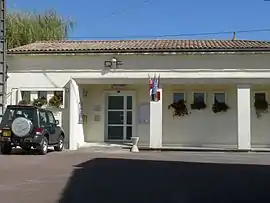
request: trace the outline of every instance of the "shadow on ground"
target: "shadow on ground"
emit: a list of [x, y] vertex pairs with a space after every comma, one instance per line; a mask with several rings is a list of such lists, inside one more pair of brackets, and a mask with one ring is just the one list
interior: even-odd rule
[[[20, 148], [14, 148], [10, 154], [11, 155], [39, 155], [39, 153], [36, 149], [32, 149], [28, 151], [24, 150]], [[48, 153], [50, 153], [54, 151], [55, 150], [49, 149], [48, 148]], [[2, 155], [1, 153], [0, 151], [0, 155]]]
[[260, 202], [269, 200], [270, 195], [269, 191], [270, 187], [270, 167], [266, 166], [224, 164], [194, 163], [160, 161], [117, 159], [107, 159], [94, 159], [81, 164], [77, 166], [63, 193], [59, 203], [74, 203], [78, 202], [83, 203], [87, 202], [100, 203], [162, 203], [187, 203], [210, 202], [216, 203], [249, 202]]

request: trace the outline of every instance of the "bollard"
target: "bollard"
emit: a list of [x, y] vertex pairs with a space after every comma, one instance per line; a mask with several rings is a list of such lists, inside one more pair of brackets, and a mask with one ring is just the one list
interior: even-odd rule
[[138, 145], [139, 137], [131, 137], [132, 143], [132, 147], [130, 151], [133, 152], [139, 152], [138, 146], [136, 145]]

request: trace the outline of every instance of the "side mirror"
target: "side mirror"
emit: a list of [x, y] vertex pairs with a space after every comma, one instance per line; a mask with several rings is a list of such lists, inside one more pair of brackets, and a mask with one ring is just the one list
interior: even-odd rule
[[56, 125], [59, 125], [59, 120], [56, 120]]

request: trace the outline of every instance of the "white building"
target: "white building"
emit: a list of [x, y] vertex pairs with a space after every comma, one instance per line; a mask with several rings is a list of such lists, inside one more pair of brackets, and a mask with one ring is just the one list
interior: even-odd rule
[[[54, 94], [63, 95], [63, 105], [55, 111], [67, 135], [67, 146], [71, 149], [76, 149], [86, 142], [100, 143], [105, 142], [129, 142], [131, 136], [139, 136], [139, 146], [152, 148], [173, 147], [192, 147], [248, 150], [253, 149], [266, 149], [270, 147], [270, 114], [263, 112], [258, 119], [254, 105], [255, 95], [258, 104], [267, 104], [260, 111], [267, 110], [270, 90], [270, 42], [256, 41], [231, 40], [127, 40], [125, 41], [75, 41], [53, 42], [39, 42], [9, 50], [8, 61], [9, 71], [7, 104], [17, 104], [21, 99], [31, 101], [39, 96], [43, 96], [48, 99]], [[157, 102], [150, 102], [148, 79], [156, 74], [161, 77], [161, 99]], [[188, 110], [191, 114], [179, 117], [173, 117], [174, 110], [167, 107], [175, 100], [185, 98]], [[226, 103], [229, 107], [227, 112], [213, 113], [212, 108], [215, 96], [218, 101]], [[194, 98], [202, 96], [207, 108], [201, 110], [191, 109]]]

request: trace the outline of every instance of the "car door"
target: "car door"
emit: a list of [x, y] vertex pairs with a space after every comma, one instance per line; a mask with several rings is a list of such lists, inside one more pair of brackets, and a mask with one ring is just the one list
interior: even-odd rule
[[49, 136], [49, 141], [48, 139], [49, 144], [53, 143], [51, 139], [52, 139], [50, 135], [51, 133], [51, 128], [48, 117], [45, 110], [40, 110], [39, 114], [40, 118], [40, 124], [43, 129], [47, 132], [48, 132]]
[[48, 111], [46, 111], [46, 113], [47, 115], [50, 128], [49, 127], [50, 132], [49, 130], [50, 134], [50, 138], [48, 139], [50, 139], [52, 143], [57, 143], [58, 141], [59, 131], [58, 133], [56, 121], [52, 112]]

